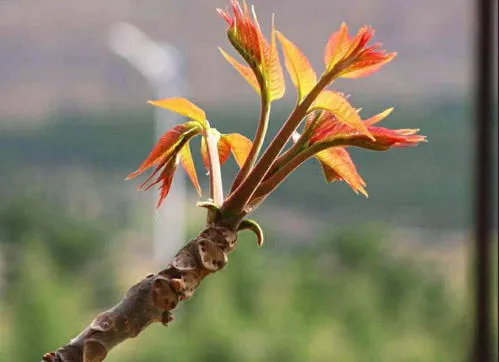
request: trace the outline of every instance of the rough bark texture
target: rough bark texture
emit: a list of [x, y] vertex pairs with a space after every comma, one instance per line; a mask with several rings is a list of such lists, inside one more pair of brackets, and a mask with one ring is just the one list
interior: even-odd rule
[[100, 314], [76, 337], [67, 344], [54, 352], [47, 353], [43, 357], [42, 362], [99, 362], [104, 360], [111, 349], [129, 338], [135, 337], [151, 323], [156, 322], [167, 324], [173, 319], [171, 312], [180, 301], [190, 298], [203, 279], [208, 275], [221, 269], [226, 265], [228, 255], [236, 246], [237, 233], [226, 227], [209, 226], [194, 239], [189, 241], [176, 255], [168, 266], [156, 274], [150, 274], [128, 290], [123, 299], [115, 306], [107, 311]]

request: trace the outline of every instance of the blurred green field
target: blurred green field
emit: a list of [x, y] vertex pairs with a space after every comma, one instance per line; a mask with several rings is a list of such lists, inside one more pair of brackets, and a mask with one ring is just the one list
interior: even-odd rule
[[[267, 244], [259, 250], [252, 236], [243, 233], [226, 269], [207, 279], [192, 299], [182, 304], [175, 312], [176, 319], [168, 328], [152, 325], [136, 339], [129, 341], [112, 352], [107, 360], [112, 362], [193, 361], [201, 362], [264, 361], [422, 361], [462, 361], [468, 350], [471, 331], [470, 301], [466, 282], [468, 273], [466, 244], [452, 243], [443, 249], [431, 245], [407, 245], [407, 241], [390, 239], [389, 225], [365, 224], [355, 228], [332, 228], [303, 244], [290, 244], [277, 235], [267, 235]], [[115, 303], [129, 286], [154, 268], [147, 254], [130, 251], [149, 248], [130, 225], [118, 228], [111, 223], [74, 217], [57, 203], [42, 203], [35, 199], [23, 199], [0, 207], [0, 248], [5, 278], [1, 289], [0, 308], [0, 361], [37, 361], [42, 353], [66, 342], [86, 325], [99, 311]], [[191, 225], [190, 235], [195, 233], [200, 225]], [[493, 297], [497, 303], [497, 287]]]

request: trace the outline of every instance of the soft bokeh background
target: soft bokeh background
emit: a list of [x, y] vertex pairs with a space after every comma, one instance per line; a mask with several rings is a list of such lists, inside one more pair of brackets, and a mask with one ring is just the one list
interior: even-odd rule
[[[258, 251], [252, 236], [242, 234], [239, 246], [226, 269], [207, 280], [193, 298], [181, 306], [171, 327], [151, 326], [138, 339], [125, 343], [110, 354], [108, 360], [125, 362], [186, 361], [217, 362], [242, 361], [461, 361], [467, 355], [471, 332], [470, 238], [473, 169], [472, 76], [474, 17], [471, 2], [463, 0], [422, 1], [300, 1], [254, 0], [262, 25], [267, 31], [271, 12], [276, 14], [276, 26], [306, 52], [316, 68], [320, 70], [323, 46], [331, 32], [344, 20], [354, 29], [366, 23], [376, 27], [376, 39], [400, 54], [394, 62], [368, 79], [336, 82], [339, 89], [352, 94], [352, 104], [363, 107], [364, 117], [393, 105], [397, 109], [384, 124], [394, 128], [421, 128], [430, 142], [417, 148], [397, 150], [386, 153], [352, 152], [360, 172], [368, 184], [369, 200], [356, 195], [344, 184], [324, 184], [319, 166], [311, 161], [291, 177], [255, 215], [266, 231], [266, 246]], [[109, 28], [117, 22], [130, 22], [154, 39], [177, 46], [184, 60], [182, 75], [190, 98], [206, 109], [211, 122], [223, 132], [240, 131], [251, 138], [258, 113], [257, 96], [218, 54], [217, 45], [229, 49], [224, 33], [225, 25], [214, 10], [226, 1], [88, 0], [83, 2], [51, 1], [0, 1], [0, 361], [37, 361], [42, 353], [66, 343], [100, 311], [114, 304], [131, 284], [155, 269], [152, 240], [153, 194], [135, 192], [136, 182], [123, 183], [123, 177], [137, 166], [153, 143], [153, 110], [144, 103], [155, 95], [143, 77], [108, 48]], [[195, 195], [189, 190], [186, 209], [186, 236], [194, 236], [202, 226], [203, 212], [195, 207]], [[292, 106], [294, 94], [290, 83], [288, 97], [276, 103], [271, 122], [271, 133], [277, 130]], [[234, 163], [228, 165], [227, 176], [234, 172]], [[165, 243], [180, 243], [166, 238]]]

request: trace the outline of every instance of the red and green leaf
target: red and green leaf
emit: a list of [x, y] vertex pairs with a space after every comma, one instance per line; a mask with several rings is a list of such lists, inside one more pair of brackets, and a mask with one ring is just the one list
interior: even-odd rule
[[380, 113], [373, 116], [363, 121], [364, 125], [368, 126], [368, 127], [373, 125], [381, 121], [389, 115], [391, 114], [394, 109], [393, 107], [391, 108], [389, 108]]
[[[146, 181], [139, 186], [138, 189], [143, 189], [146, 191], [150, 189], [155, 185], [160, 184], [160, 196], [157, 204], [157, 208], [159, 208], [169, 192], [177, 166], [178, 162], [179, 155], [176, 154], [164, 163], [157, 166], [150, 176], [148, 177]], [[157, 172], [161, 171], [158, 177], [152, 182], [149, 182], [159, 173]]]
[[[259, 93], [261, 92], [260, 88], [265, 86], [268, 96], [268, 101], [280, 99], [284, 95], [285, 87], [284, 79], [276, 44], [275, 37], [275, 29], [272, 22], [271, 38], [269, 43], [262, 32], [255, 14], [251, 17], [245, 0], [242, 7], [237, 0], [231, 0], [232, 15], [227, 11], [218, 9], [219, 13], [228, 25], [227, 35], [231, 43], [234, 47], [248, 64], [249, 69], [240, 64], [222, 50], [222, 54], [248, 82]], [[263, 84], [258, 84], [257, 74], [262, 78]], [[254, 73], [254, 77], [250, 75], [249, 68]]]
[[227, 11], [217, 9], [218, 12], [226, 22], [228, 26], [227, 33], [229, 39], [232, 44], [248, 63], [252, 63], [261, 64], [262, 60], [261, 42], [265, 40], [255, 19], [250, 16], [249, 10], [245, 1], [243, 1], [243, 7], [235, 0], [230, 1], [232, 11], [232, 15]]
[[342, 78], [349, 78], [351, 79], [365, 77], [370, 75], [380, 69], [384, 65], [391, 61], [396, 57], [397, 53], [394, 52], [385, 54], [386, 53], [375, 54], [372, 56], [368, 56], [367, 54], [363, 56], [351, 66], [340, 72], [338, 76]]
[[201, 196], [201, 188], [198, 179], [191, 152], [190, 147], [188, 142], [180, 149], [179, 156], [180, 162], [182, 166], [186, 172], [194, 187], [199, 196]]
[[331, 70], [338, 62], [344, 58], [350, 46], [350, 38], [348, 34], [348, 28], [346, 24], [342, 23], [339, 30], [333, 33], [329, 38], [325, 48], [324, 55], [324, 60], [327, 70]]
[[293, 83], [297, 89], [298, 93], [298, 100], [301, 101], [311, 90], [317, 84], [316, 74], [308, 60], [298, 47], [290, 41], [283, 35], [279, 32], [276, 32], [283, 49], [286, 67]]
[[377, 151], [384, 151], [394, 147], [412, 147], [422, 142], [426, 142], [426, 136], [418, 135], [419, 129], [399, 129], [395, 130], [379, 127], [367, 127], [376, 140], [375, 141], [361, 134], [339, 135], [340, 138], [344, 138], [345, 142], [349, 145]]
[[260, 87], [257, 79], [252, 69], [248, 66], [241, 64], [223, 50], [223, 49], [219, 48], [219, 50], [223, 56], [239, 73], [250, 85], [259, 95], [260, 93]]
[[158, 164], [164, 164], [169, 161], [169, 159], [173, 157], [176, 152], [180, 152], [177, 146], [186, 138], [189, 138], [201, 132], [201, 128], [198, 122], [194, 121], [190, 121], [178, 125], [165, 133], [159, 140], [148, 156], [139, 167], [138, 169], [127, 176], [126, 180], [132, 179], [151, 167]]
[[159, 199], [157, 204], [157, 208], [159, 208], [170, 191], [177, 165], [178, 161], [178, 156], [174, 156], [164, 168], [157, 180], [152, 184], [147, 188], [149, 188], [155, 184], [161, 183], [160, 188], [160, 194]]
[[319, 160], [326, 179], [328, 183], [339, 180], [345, 182], [353, 189], [355, 193], [361, 193], [367, 196], [367, 193], [365, 189], [366, 183], [358, 173], [356, 168], [347, 150], [342, 147], [332, 147], [334, 148], [327, 149], [316, 154], [315, 157]]
[[351, 78], [358, 78], [370, 75], [395, 58], [396, 53], [387, 53], [380, 48], [382, 44], [375, 44], [366, 48], [367, 43], [371, 40], [374, 34], [374, 30], [368, 26], [363, 26], [352, 39], [348, 34], [348, 27], [343, 23], [338, 31], [334, 32], [330, 37], [325, 48], [324, 59], [327, 71], [331, 71], [335, 68], [337, 72], [336, 77]]
[[374, 139], [344, 124], [339, 122], [335, 114], [328, 112], [323, 114], [318, 125], [316, 126], [310, 139], [310, 144], [321, 143], [335, 144], [341, 146], [354, 146], [372, 150], [383, 151], [393, 147], [410, 147], [426, 141], [426, 136], [418, 135], [419, 129], [401, 129], [393, 130], [381, 127], [372, 126], [388, 116], [394, 109], [390, 108], [363, 121], [362, 121], [365, 126]]
[[272, 20], [271, 41], [270, 47], [266, 51], [266, 49], [262, 47], [264, 51], [264, 57], [263, 76], [267, 79], [270, 98], [271, 101], [279, 99], [283, 97], [285, 93], [285, 84], [284, 77], [282, 69], [280, 62], [279, 55], [276, 42], [276, 32], [274, 24], [274, 20]]
[[374, 139], [362, 121], [356, 109], [352, 107], [350, 103], [339, 93], [327, 90], [323, 90], [319, 95], [310, 108], [310, 111], [318, 110], [321, 109], [332, 113], [339, 121], [352, 128], [360, 132], [370, 138]]
[[246, 137], [238, 133], [233, 133], [229, 134], [225, 134], [220, 137], [230, 145], [230, 149], [234, 157], [236, 162], [240, 168], [244, 165], [251, 149], [252, 145], [252, 141]]

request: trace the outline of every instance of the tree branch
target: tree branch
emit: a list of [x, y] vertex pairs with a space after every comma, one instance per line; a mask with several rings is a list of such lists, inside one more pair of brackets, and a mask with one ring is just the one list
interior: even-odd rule
[[258, 186], [262, 181], [278, 156], [293, 133], [306, 115], [310, 106], [324, 88], [330, 84], [338, 72], [338, 70], [334, 69], [323, 75], [316, 85], [296, 107], [292, 112], [252, 170], [231, 195], [227, 198], [222, 206], [221, 211], [224, 214], [231, 215], [236, 214], [239, 210], [244, 209]]
[[166, 325], [174, 319], [171, 312], [180, 301], [190, 298], [203, 279], [210, 274], [222, 269], [226, 265], [228, 254], [235, 248], [237, 236], [236, 232], [224, 226], [209, 226], [194, 239], [188, 242], [176, 255], [168, 266], [156, 274], [150, 274], [129, 289], [122, 300], [115, 306], [107, 311], [100, 314], [76, 337], [72, 339], [69, 343], [53, 352], [47, 353], [42, 357], [42, 362], [100, 362], [104, 360], [111, 349], [129, 338], [135, 337], [151, 323], [158, 322]]
[[234, 192], [251, 170], [255, 163], [264, 141], [268, 126], [271, 106], [271, 102], [269, 100], [269, 94], [262, 77], [259, 72], [255, 72], [261, 89], [261, 101], [260, 116], [256, 133], [254, 138], [253, 143], [247, 158], [243, 166], [235, 177], [230, 193]]

